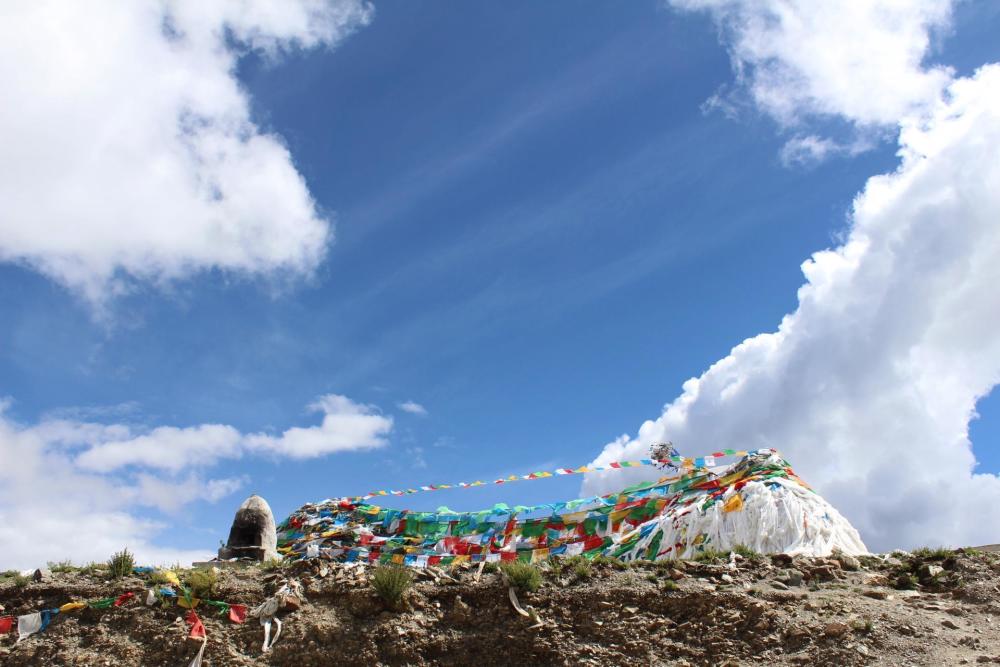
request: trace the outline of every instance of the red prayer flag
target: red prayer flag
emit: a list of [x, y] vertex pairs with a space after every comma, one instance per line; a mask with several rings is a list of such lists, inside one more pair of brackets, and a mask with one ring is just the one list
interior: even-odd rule
[[231, 604], [229, 610], [229, 619], [234, 623], [241, 624], [245, 622], [247, 613], [247, 609], [245, 605], [235, 604]]
[[114, 603], [114, 607], [120, 607], [126, 603], [126, 602], [135, 597], [135, 594], [132, 592], [127, 592], [116, 599]]
[[194, 610], [189, 610], [185, 616], [185, 620], [191, 627], [189, 635], [189, 638], [196, 639], [201, 639], [206, 638], [206, 630], [201, 620], [197, 615]]
[[8, 633], [12, 631], [14, 618], [13, 616], [4, 616], [0, 618], [0, 634]]

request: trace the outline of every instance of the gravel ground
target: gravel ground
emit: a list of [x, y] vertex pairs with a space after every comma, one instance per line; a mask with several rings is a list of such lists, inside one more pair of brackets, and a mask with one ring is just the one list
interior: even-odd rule
[[[721, 557], [712, 562], [679, 561], [629, 566], [610, 560], [584, 565], [559, 560], [542, 565], [543, 583], [537, 591], [516, 593], [520, 605], [533, 607], [525, 617], [514, 608], [505, 575], [472, 567], [420, 571], [401, 605], [385, 604], [372, 589], [369, 569], [315, 561], [267, 571], [255, 566], [222, 569], [215, 599], [255, 606], [291, 579], [302, 583], [302, 596], [283, 599], [282, 634], [270, 652], [262, 653], [263, 629], [254, 617], [239, 626], [199, 606], [209, 636], [203, 666], [296, 665], [542, 665], [869, 665], [952, 665], [1000, 662], [1000, 587], [1000, 554], [959, 550], [851, 558]], [[82, 610], [57, 616], [48, 629], [15, 645], [16, 633], [0, 636], [0, 665], [187, 665], [200, 645], [187, 637], [182, 608], [145, 605], [136, 599], [119, 608]], [[0, 614], [20, 615], [70, 602], [144, 591], [149, 579], [137, 576], [110, 582], [102, 571], [53, 573], [25, 586], [0, 578]]]

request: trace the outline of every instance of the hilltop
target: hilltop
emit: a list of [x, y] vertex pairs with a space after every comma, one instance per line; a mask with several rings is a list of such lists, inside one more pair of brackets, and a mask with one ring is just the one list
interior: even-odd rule
[[[606, 557], [557, 559], [527, 567], [541, 576], [537, 590], [515, 594], [525, 616], [514, 608], [506, 574], [490, 564], [407, 570], [416, 579], [399, 604], [386, 603], [371, 586], [374, 568], [315, 559], [281, 566], [277, 563], [221, 569], [211, 597], [253, 609], [281, 588], [295, 592], [281, 598], [282, 633], [270, 651], [262, 655], [263, 629], [255, 617], [237, 625], [204, 603], [197, 608], [208, 635], [203, 665], [212, 667], [351, 664], [364, 665], [568, 664], [743, 665], [755, 664], [928, 665], [1000, 662], [1000, 640], [994, 630], [1000, 611], [1000, 556], [969, 550], [927, 550], [878, 556], [817, 558], [759, 555], [744, 549], [731, 554], [708, 553], [698, 559], [627, 564]], [[77, 600], [111, 599], [134, 591], [119, 607], [86, 608], [59, 614], [47, 629], [15, 645], [16, 633], [0, 636], [0, 665], [188, 665], [201, 643], [190, 639], [182, 610], [169, 599], [146, 606], [143, 597], [157, 573], [110, 579], [105, 568], [94, 566], [44, 574], [41, 581], [0, 577], [0, 615], [26, 614]], [[512, 577], [530, 587], [517, 572]]]

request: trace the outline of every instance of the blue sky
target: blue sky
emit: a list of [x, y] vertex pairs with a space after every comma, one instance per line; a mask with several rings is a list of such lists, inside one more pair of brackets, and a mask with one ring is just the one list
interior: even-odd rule
[[[709, 16], [671, 11], [658, 3], [431, 3], [379, 2], [373, 20], [333, 48], [299, 50], [280, 58], [245, 52], [236, 70], [259, 128], [282, 137], [320, 212], [335, 221], [335, 241], [311, 278], [274, 281], [210, 268], [167, 283], [136, 281], [100, 315], [77, 293], [20, 261], [0, 263], [0, 393], [12, 399], [6, 415], [25, 425], [56, 415], [143, 428], [226, 423], [244, 432], [271, 432], [319, 423], [305, 407], [323, 394], [342, 394], [395, 419], [386, 447], [298, 461], [251, 454], [203, 469], [203, 475], [242, 478], [242, 488], [214, 502], [198, 501], [172, 514], [136, 507], [133, 514], [166, 521], [174, 528], [157, 540], [180, 549], [211, 547], [226, 535], [233, 510], [250, 491], [266, 496], [280, 519], [303, 502], [380, 488], [481, 478], [588, 462], [610, 441], [659, 413], [689, 378], [700, 374], [746, 338], [771, 330], [796, 307], [802, 262], [813, 252], [841, 242], [852, 200], [871, 175], [895, 169], [895, 137], [889, 132], [873, 150], [806, 165], [783, 165], [780, 151], [792, 132], [750, 106], [734, 116], [704, 105], [715, 92], [735, 84], [729, 56]], [[982, 2], [957, 5], [951, 35], [939, 42], [930, 60], [952, 65], [961, 77], [1000, 57], [1000, 17]], [[558, 480], [416, 496], [404, 503], [414, 508], [479, 508], [499, 501], [527, 503], [566, 499], [580, 492], [578, 479]], [[1000, 472], [1000, 398], [981, 401], [971, 432], [981, 471]], [[812, 129], [836, 136], [844, 124], [820, 119]], [[410, 414], [398, 406], [406, 400], [421, 404], [428, 414]]]

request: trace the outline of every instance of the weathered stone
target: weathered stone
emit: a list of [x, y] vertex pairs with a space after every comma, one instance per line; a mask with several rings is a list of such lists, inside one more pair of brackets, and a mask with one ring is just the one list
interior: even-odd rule
[[850, 571], [858, 571], [861, 567], [861, 562], [855, 557], [840, 551], [835, 551], [832, 557], [839, 564], [842, 569]]
[[834, 621], [827, 624], [824, 628], [824, 634], [829, 637], [841, 637], [849, 633], [851, 629], [849, 625], [845, 623], [837, 621]]
[[938, 565], [927, 564], [925, 563], [919, 568], [919, 575], [921, 579], [931, 579], [943, 573], [944, 572], [944, 568]]
[[219, 550], [219, 558], [223, 560], [242, 557], [263, 561], [278, 557], [276, 549], [277, 542], [276, 527], [272, 511], [267, 502], [260, 496], [252, 495], [237, 509], [226, 546]]
[[870, 598], [881, 600], [886, 600], [890, 598], [890, 594], [886, 591], [880, 589], [864, 590], [862, 594]]
[[957, 630], [959, 629], [959, 626], [949, 619], [945, 619], [942, 623], [942, 627], [943, 626], [950, 629]]

